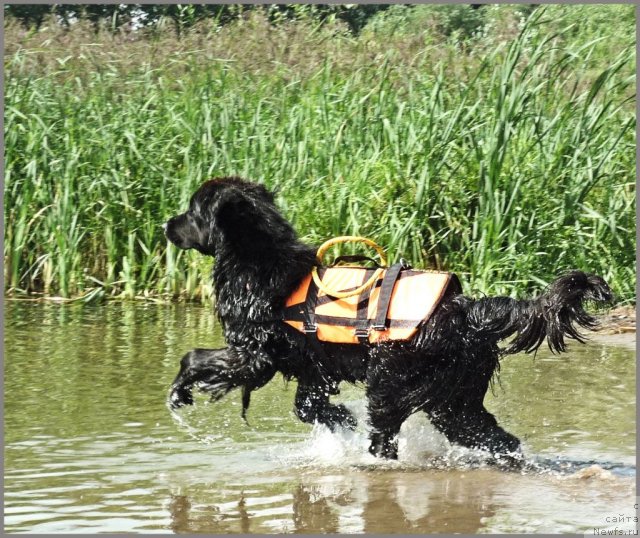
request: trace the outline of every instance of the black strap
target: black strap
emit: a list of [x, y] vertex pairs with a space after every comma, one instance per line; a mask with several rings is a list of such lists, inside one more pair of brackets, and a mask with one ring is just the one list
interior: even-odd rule
[[401, 260], [400, 262], [393, 265], [387, 269], [386, 273], [383, 279], [378, 300], [376, 317], [372, 326], [373, 329], [379, 331], [383, 331], [387, 328], [386, 323], [387, 315], [390, 302], [394, 287], [402, 269], [406, 267], [405, 261]]
[[[356, 319], [349, 317], [345, 317], [322, 315], [316, 314], [315, 320], [317, 324], [322, 324], [333, 325], [351, 328], [355, 328]], [[387, 328], [412, 328], [417, 326], [424, 319], [387, 319]], [[304, 319], [301, 312], [292, 310], [286, 314], [286, 319], [289, 321], [299, 321], [304, 323]]]
[[[303, 324], [303, 329], [317, 357], [322, 361], [327, 361], [327, 356], [317, 336], [317, 330], [316, 315], [315, 311], [318, 292], [318, 287], [313, 279], [311, 279], [307, 293], [303, 310], [304, 319]], [[330, 385], [331, 381], [328, 377], [321, 363], [315, 361], [312, 354], [312, 360], [317, 368], [320, 375], [324, 382]], [[325, 272], [325, 268], [318, 268], [318, 275], [321, 281]]]
[[[311, 279], [308, 289], [303, 310], [304, 320], [303, 325], [303, 329], [306, 334], [312, 334], [317, 337], [317, 329], [315, 309], [316, 309], [316, 303], [318, 292], [318, 287], [313, 279]], [[318, 275], [321, 281], [322, 280], [325, 270], [324, 268], [318, 268]]]
[[[360, 294], [358, 298], [358, 305], [355, 324], [355, 334], [361, 344], [368, 344], [369, 342], [368, 336], [369, 332], [368, 306], [371, 292], [375, 287], [375, 285], [369, 287]], [[370, 277], [373, 270], [366, 270], [363, 281], [364, 282]]]

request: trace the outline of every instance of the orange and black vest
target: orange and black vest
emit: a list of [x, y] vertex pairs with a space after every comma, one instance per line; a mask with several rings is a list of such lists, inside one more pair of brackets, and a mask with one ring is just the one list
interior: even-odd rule
[[[299, 286], [287, 299], [284, 320], [287, 324], [322, 341], [337, 343], [376, 343], [388, 340], [409, 340], [414, 336], [421, 324], [427, 320], [448, 289], [461, 294], [461, 286], [456, 274], [441, 272], [412, 270], [399, 263], [382, 272], [373, 286], [353, 297], [337, 298], [320, 291], [310, 275], [306, 276]], [[374, 269], [359, 267], [324, 267], [317, 271], [323, 285], [331, 290], [342, 291], [355, 290], [374, 274]]]

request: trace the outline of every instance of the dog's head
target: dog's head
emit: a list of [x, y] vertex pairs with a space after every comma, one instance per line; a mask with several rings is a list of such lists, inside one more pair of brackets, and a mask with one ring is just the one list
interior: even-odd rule
[[180, 249], [195, 249], [203, 254], [215, 256], [225, 249], [242, 258], [263, 256], [279, 244], [295, 241], [295, 234], [291, 226], [279, 213], [275, 205], [273, 194], [261, 185], [235, 177], [209, 179], [192, 195], [187, 211], [168, 220], [164, 226], [166, 237]]

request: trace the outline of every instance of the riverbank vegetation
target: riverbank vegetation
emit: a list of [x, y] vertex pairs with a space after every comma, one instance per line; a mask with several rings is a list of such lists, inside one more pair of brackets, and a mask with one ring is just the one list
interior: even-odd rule
[[517, 7], [505, 5], [485, 6], [393, 6], [371, 16], [357, 32], [338, 17], [319, 18], [303, 10], [294, 17], [274, 17], [258, 9], [224, 23], [205, 17], [184, 28], [159, 23], [147, 29], [109, 28], [81, 20], [69, 25], [48, 18], [37, 30], [5, 18], [5, 292], [11, 295], [39, 294], [90, 299], [137, 296], [210, 300], [210, 260], [167, 244], [160, 224], [185, 208], [190, 195], [206, 177], [236, 174], [260, 181], [278, 191], [278, 203], [304, 240], [317, 245], [334, 235], [367, 235], [388, 249], [390, 260], [403, 256], [417, 266], [459, 272], [467, 293], [524, 295], [538, 289], [563, 270], [577, 268], [600, 274], [610, 282], [621, 303], [635, 301], [635, 22], [631, 5]]

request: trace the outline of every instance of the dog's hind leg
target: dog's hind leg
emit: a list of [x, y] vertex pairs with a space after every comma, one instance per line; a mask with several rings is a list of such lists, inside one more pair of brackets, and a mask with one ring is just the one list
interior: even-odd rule
[[[470, 448], [477, 448], [489, 451], [493, 454], [515, 454], [519, 451], [520, 441], [514, 436], [499, 426], [494, 416], [481, 405], [472, 407], [465, 403], [464, 409], [454, 411], [450, 407], [426, 411], [432, 424], [447, 437], [450, 442]], [[403, 398], [394, 397], [388, 392], [374, 390], [368, 390], [369, 406], [369, 420], [372, 430], [370, 436], [371, 443], [369, 450], [373, 455], [397, 460], [397, 437], [401, 426], [411, 413], [410, 409], [401, 405]]]
[[330, 404], [329, 399], [330, 395], [337, 393], [335, 388], [318, 385], [312, 385], [299, 382], [295, 398], [295, 410], [296, 414], [301, 421], [307, 423], [313, 423], [317, 422], [326, 425], [331, 431], [335, 431], [336, 427], [339, 426], [352, 430], [356, 428], [357, 422], [349, 410], [342, 404], [338, 405]]
[[487, 346], [468, 351], [464, 356], [464, 361], [459, 357], [449, 356], [444, 360], [453, 367], [437, 386], [444, 387], [444, 391], [431, 389], [422, 409], [427, 413], [432, 424], [447, 437], [450, 442], [469, 448], [485, 449], [493, 454], [509, 454], [514, 456], [519, 452], [520, 441], [497, 424], [496, 418], [485, 408], [483, 403], [493, 374], [498, 367], [498, 351], [496, 346]]
[[499, 426], [495, 417], [480, 404], [477, 408], [466, 405], [463, 409], [455, 411], [449, 408], [428, 412], [432, 424], [447, 437], [450, 442], [469, 448], [474, 448], [488, 451], [495, 455], [503, 455], [518, 456], [520, 448], [520, 440]]
[[259, 388], [268, 382], [276, 374], [276, 369], [270, 361], [260, 358], [244, 349], [230, 347], [221, 349], [195, 349], [186, 354], [181, 360], [180, 370], [172, 384], [169, 396], [169, 403], [172, 408], [193, 404], [192, 390], [195, 385], [201, 391], [210, 393], [212, 400], [218, 400], [234, 388], [242, 386], [246, 392]]

